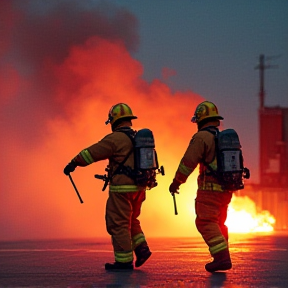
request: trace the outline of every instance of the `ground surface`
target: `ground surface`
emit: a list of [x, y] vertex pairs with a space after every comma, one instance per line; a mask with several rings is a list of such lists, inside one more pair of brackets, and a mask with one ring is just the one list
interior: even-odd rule
[[259, 235], [255, 234], [250, 236], [236, 235], [230, 235], [230, 250], [234, 268], [226, 272], [220, 272], [212, 274], [205, 271], [204, 266], [210, 259], [207, 248], [200, 238], [150, 239], [149, 244], [153, 254], [147, 263], [131, 272], [109, 272], [104, 270], [104, 262], [113, 262], [113, 255], [109, 239], [37, 241], [5, 242], [0, 242], [0, 287], [69, 287], [73, 288], [96, 287], [212, 287], [238, 288], [247, 287], [288, 287], [288, 234]]

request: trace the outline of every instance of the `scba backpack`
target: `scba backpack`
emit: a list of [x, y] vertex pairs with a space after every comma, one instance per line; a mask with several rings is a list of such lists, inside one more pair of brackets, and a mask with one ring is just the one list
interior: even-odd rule
[[[112, 177], [117, 174], [124, 174], [133, 179], [138, 186], [145, 187], [149, 190], [158, 185], [156, 179], [156, 175], [160, 173], [163, 175], [165, 175], [163, 166], [159, 167], [156, 150], [155, 149], [155, 143], [153, 134], [151, 130], [147, 128], [143, 128], [135, 133], [132, 129], [126, 130], [128, 129], [119, 130], [117, 131], [125, 133], [129, 137], [133, 144], [133, 149], [126, 156], [123, 161], [119, 163], [117, 168], [113, 175], [109, 175], [109, 170], [110, 169], [106, 168], [108, 175], [100, 175], [96, 174], [95, 178], [101, 179], [105, 182], [104, 186], [102, 190], [104, 191]], [[125, 166], [126, 161], [132, 152], [134, 152], [134, 170], [129, 166]]]
[[151, 130], [145, 128], [136, 132], [134, 139], [131, 139], [134, 145], [134, 157], [135, 161], [134, 166], [133, 177], [137, 185], [146, 187], [150, 189], [157, 186], [156, 175], [158, 171], [163, 175], [165, 175], [163, 166], [159, 167], [156, 150], [155, 149], [155, 143], [153, 134]]
[[226, 129], [220, 132], [216, 127], [210, 128], [208, 127], [203, 129], [208, 131], [212, 133], [215, 137], [215, 143], [217, 163], [217, 171], [214, 171], [210, 165], [205, 163], [205, 165], [208, 169], [211, 172], [217, 177], [221, 185], [223, 190], [236, 191], [244, 188], [244, 178], [249, 179], [250, 177], [250, 172], [248, 168], [244, 167], [243, 162], [243, 158], [241, 146], [237, 132], [233, 129]]

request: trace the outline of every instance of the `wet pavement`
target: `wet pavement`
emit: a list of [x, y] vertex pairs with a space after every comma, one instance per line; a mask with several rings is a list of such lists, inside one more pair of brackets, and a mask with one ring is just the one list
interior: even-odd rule
[[201, 238], [173, 238], [163, 239], [159, 238], [149, 239], [149, 244], [153, 253], [149, 260], [141, 267], [129, 272], [113, 272], [104, 270], [104, 262], [113, 262], [113, 255], [109, 239], [37, 241], [0, 242], [0, 287], [68, 287], [72, 288], [97, 287], [212, 287], [238, 288], [247, 287], [288, 287], [288, 234], [281, 233], [271, 234], [230, 235], [230, 251], [233, 264], [233, 268], [225, 272], [209, 273], [205, 271], [204, 266], [210, 259], [207, 248]]

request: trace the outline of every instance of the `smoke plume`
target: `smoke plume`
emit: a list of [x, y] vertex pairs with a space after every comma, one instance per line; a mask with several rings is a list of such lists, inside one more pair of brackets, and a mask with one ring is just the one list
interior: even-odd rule
[[[160, 165], [165, 165], [166, 176], [158, 176], [159, 186], [147, 192], [147, 199], [143, 206], [141, 219], [145, 233], [150, 236], [184, 236], [193, 229], [193, 199], [195, 188], [186, 191], [179, 198], [179, 209], [191, 211], [191, 219], [187, 221], [187, 214], [181, 215], [176, 220], [173, 214], [173, 201], [168, 189], [181, 158], [196, 127], [189, 121], [195, 108], [202, 98], [192, 92], [172, 92], [169, 87], [158, 79], [149, 83], [142, 78], [144, 68], [139, 61], [132, 58], [131, 53], [137, 50], [139, 39], [137, 32], [137, 19], [129, 12], [104, 3], [93, 5], [87, 5], [80, 1], [27, 1], [0, 1], [0, 25], [1, 29], [0, 60], [1, 139], [2, 157], [0, 220], [1, 239], [61, 238], [68, 237], [90, 237], [106, 235], [104, 217], [107, 191], [101, 192], [103, 183], [93, 178], [93, 174], [102, 174], [107, 163], [103, 161], [84, 168], [77, 168], [72, 175], [85, 204], [80, 204], [69, 180], [63, 173], [63, 169], [70, 160], [84, 148], [96, 142], [110, 132], [110, 127], [104, 125], [110, 107], [119, 102], [127, 103], [139, 118], [132, 123], [135, 129], [146, 127], [153, 131]], [[167, 74], [174, 75], [173, 69], [163, 67]], [[186, 223], [179, 225], [184, 218]]]

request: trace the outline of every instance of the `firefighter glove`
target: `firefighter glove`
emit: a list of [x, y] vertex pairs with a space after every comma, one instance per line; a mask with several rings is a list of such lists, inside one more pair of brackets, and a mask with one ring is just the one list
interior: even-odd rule
[[170, 186], [169, 189], [170, 192], [172, 196], [176, 193], [179, 194], [178, 190], [180, 185], [181, 185], [181, 183], [175, 179], [173, 179], [173, 181]]
[[65, 175], [69, 175], [70, 173], [74, 171], [77, 166], [77, 164], [75, 162], [71, 161], [64, 169], [64, 173]]

